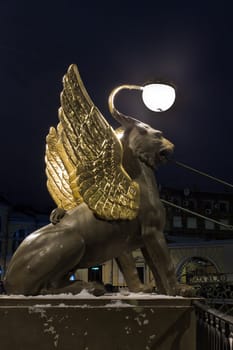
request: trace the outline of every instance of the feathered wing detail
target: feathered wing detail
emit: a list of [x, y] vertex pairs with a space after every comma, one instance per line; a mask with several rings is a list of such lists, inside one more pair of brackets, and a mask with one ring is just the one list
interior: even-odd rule
[[46, 153], [45, 158], [46, 164], [47, 186], [48, 190], [58, 207], [64, 208], [66, 210], [72, 209], [82, 202], [82, 196], [75, 196], [78, 198], [74, 198], [72, 191], [70, 187], [69, 178], [69, 172], [73, 171], [73, 166], [66, 154], [62, 142], [62, 128], [61, 124], [58, 124], [57, 129], [51, 127], [48, 134], [46, 138]]
[[[80, 200], [80, 196], [93, 212], [101, 218], [109, 220], [126, 219], [131, 219], [135, 218], [138, 212], [139, 204], [139, 185], [131, 179], [122, 166], [122, 146], [115, 133], [90, 98], [83, 84], [76, 65], [71, 65], [63, 80], [63, 90], [61, 94], [61, 107], [59, 110], [59, 118], [61, 123], [59, 140], [58, 144], [62, 144], [63, 151], [59, 153], [57, 148], [57, 156], [60, 160], [66, 173], [63, 182], [59, 183], [59, 188], [65, 183], [69, 188], [72, 195], [71, 202], [76, 203]], [[65, 164], [61, 155], [64, 152], [68, 160], [68, 165]], [[49, 180], [49, 184], [56, 182], [54, 174], [53, 181]], [[59, 198], [59, 192], [55, 193]]]

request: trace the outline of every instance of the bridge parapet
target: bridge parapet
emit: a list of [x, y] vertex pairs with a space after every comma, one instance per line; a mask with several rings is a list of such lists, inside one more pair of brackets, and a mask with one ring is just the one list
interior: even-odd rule
[[1, 348], [11, 350], [15, 349], [34, 350], [50, 350], [54, 349], [65, 350], [77, 349], [100, 350], [119, 349], [124, 350], [155, 349], [166, 350], [171, 349], [188, 350], [196, 350], [196, 317], [192, 299], [179, 297], [172, 298], [160, 296], [145, 297], [139, 296], [123, 296], [115, 295], [98, 298], [79, 298], [59, 296], [55, 297], [10, 297], [4, 296], [0, 297], [0, 330]]

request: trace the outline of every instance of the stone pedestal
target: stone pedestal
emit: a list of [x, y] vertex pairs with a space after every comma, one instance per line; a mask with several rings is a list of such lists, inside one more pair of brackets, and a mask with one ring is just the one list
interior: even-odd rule
[[192, 305], [192, 299], [184, 298], [151, 297], [147, 298], [139, 296], [132, 297], [111, 296], [98, 298], [92, 297], [88, 298], [80, 296], [70, 297], [60, 295], [55, 297], [0, 297], [0, 346], [2, 350], [50, 350], [54, 349], [61, 350], [145, 350], [196, 350], [195, 336], [196, 332], [196, 322], [194, 309]]

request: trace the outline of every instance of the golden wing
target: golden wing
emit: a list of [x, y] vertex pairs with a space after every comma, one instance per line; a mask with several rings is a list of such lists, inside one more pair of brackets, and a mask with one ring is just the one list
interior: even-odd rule
[[46, 152], [45, 156], [47, 181], [47, 186], [48, 190], [58, 207], [60, 207], [66, 210], [72, 209], [82, 202], [82, 197], [78, 195], [76, 199], [75, 199], [71, 190], [69, 180], [69, 173], [74, 169], [68, 158], [65, 152], [62, 142], [62, 127], [60, 123], [59, 123], [56, 129], [52, 127], [50, 128], [49, 133], [46, 138]]
[[[59, 153], [57, 149], [58, 157], [62, 162], [66, 171], [65, 178], [70, 180], [66, 183], [69, 187], [73, 197], [71, 201], [76, 203], [80, 201], [80, 196], [93, 212], [98, 216], [107, 220], [126, 219], [131, 219], [135, 218], [138, 212], [139, 204], [139, 185], [131, 179], [122, 166], [122, 146], [115, 133], [90, 98], [83, 84], [76, 65], [71, 65], [63, 80], [63, 90], [61, 96], [61, 107], [59, 111], [59, 118], [61, 123], [59, 140], [63, 147], [63, 151]], [[67, 162], [69, 166], [65, 166], [64, 159], [68, 159]], [[59, 186], [63, 186], [60, 181]]]

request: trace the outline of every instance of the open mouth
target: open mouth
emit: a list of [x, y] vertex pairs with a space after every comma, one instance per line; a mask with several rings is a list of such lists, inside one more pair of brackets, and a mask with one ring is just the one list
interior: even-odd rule
[[171, 157], [173, 153], [173, 149], [171, 148], [166, 148], [162, 149], [159, 153], [159, 157], [161, 161], [168, 161]]

